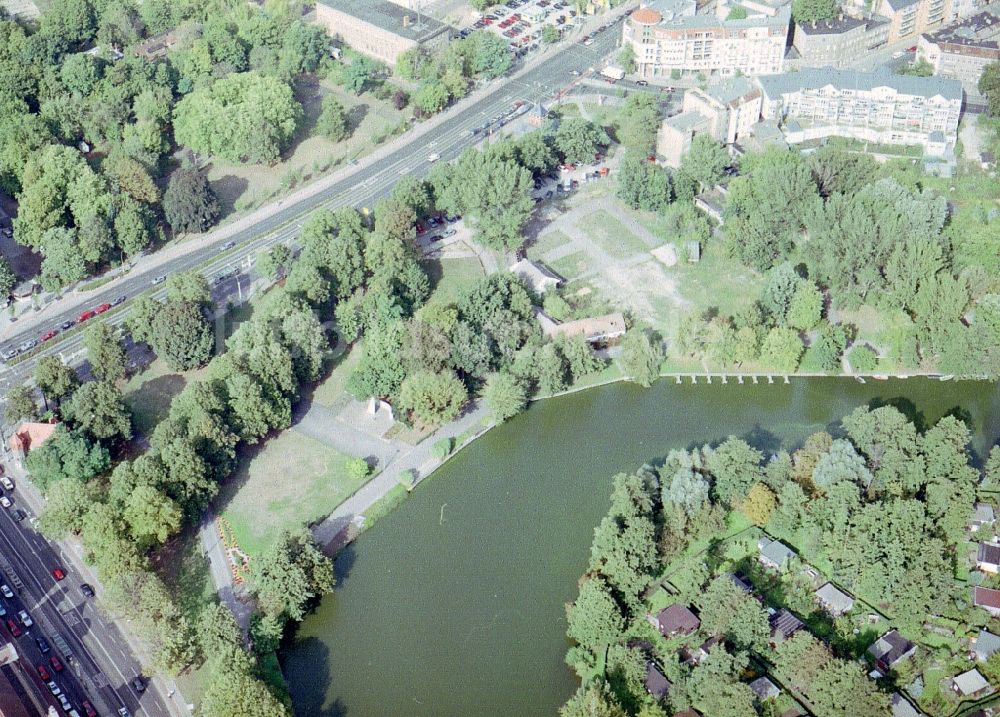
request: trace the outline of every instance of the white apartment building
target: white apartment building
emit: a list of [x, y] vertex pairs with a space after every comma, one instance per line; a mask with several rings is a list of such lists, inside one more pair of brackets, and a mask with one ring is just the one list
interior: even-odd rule
[[682, 112], [697, 112], [708, 120], [708, 131], [716, 141], [728, 145], [749, 134], [754, 125], [760, 121], [762, 100], [762, 93], [754, 82], [744, 77], [733, 77], [705, 89], [691, 88], [686, 91], [683, 99]]
[[900, 76], [883, 72], [858, 72], [827, 67], [803, 69], [799, 72], [757, 78], [763, 94], [762, 113], [764, 119], [781, 121], [787, 142], [794, 143], [836, 136], [883, 144], [921, 145], [927, 154], [939, 156], [954, 147], [961, 112], [963, 95], [959, 81], [933, 77]]
[[921, 35], [918, 44], [918, 54], [927, 60], [934, 68], [934, 74], [943, 77], [961, 81], [967, 95], [979, 98], [978, 82], [987, 64], [1000, 61], [1000, 4], [989, 6], [973, 16], [934, 32]]
[[668, 17], [650, 5], [633, 12], [623, 27], [623, 42], [631, 45], [634, 51], [638, 74], [643, 77], [670, 76], [674, 72], [727, 76], [776, 74], [782, 71], [790, 24], [790, 6], [773, 9], [773, 14], [762, 13], [738, 20], [725, 20], [713, 15], [687, 15]]

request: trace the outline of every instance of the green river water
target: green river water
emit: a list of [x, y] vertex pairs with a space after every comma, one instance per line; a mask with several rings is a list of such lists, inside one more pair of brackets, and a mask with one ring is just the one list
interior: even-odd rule
[[552, 717], [577, 684], [563, 661], [566, 648], [564, 604], [575, 597], [577, 580], [585, 567], [594, 527], [607, 509], [611, 475], [657, 460], [671, 448], [719, 441], [732, 434], [743, 436], [769, 454], [780, 447], [793, 448], [811, 433], [829, 426], [860, 403], [902, 398], [929, 423], [956, 407], [964, 411], [975, 431], [974, 449], [981, 455], [1000, 436], [1000, 388], [985, 382], [941, 382], [923, 379], [860, 383], [850, 379], [792, 379], [791, 384], [676, 384], [667, 378], [647, 390], [621, 383], [535, 403], [528, 411], [473, 443], [426, 481], [397, 510], [367, 531], [337, 559], [338, 586], [301, 625], [281, 657], [298, 717]]

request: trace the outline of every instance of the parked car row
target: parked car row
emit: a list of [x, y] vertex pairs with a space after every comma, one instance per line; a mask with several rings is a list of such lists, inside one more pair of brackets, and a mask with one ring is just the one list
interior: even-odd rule
[[122, 295], [110, 303], [104, 303], [84, 311], [74, 320], [67, 320], [43, 333], [38, 339], [28, 339], [14, 347], [0, 352], [0, 358], [6, 361], [11, 359], [36, 347], [41, 343], [47, 342], [59, 334], [98, 315], [102, 314], [126, 301], [127, 297]]

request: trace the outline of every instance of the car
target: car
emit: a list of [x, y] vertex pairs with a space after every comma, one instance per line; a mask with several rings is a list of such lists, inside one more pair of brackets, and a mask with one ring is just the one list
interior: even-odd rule
[[0, 486], [9, 491], [12, 491], [16, 488], [13, 482], [8, 476], [0, 476]]
[[425, 231], [425, 227], [419, 222], [418, 221], [415, 225], [416, 232], [419, 234], [423, 233]]
[[97, 717], [97, 712], [88, 700], [83, 700], [81, 703], [82, 708], [84, 711], [86, 717]]
[[146, 684], [145, 680], [142, 675], [137, 675], [131, 682], [132, 687], [134, 688], [136, 692], [143, 692], [146, 688]]
[[432, 236], [427, 240], [431, 243], [437, 242], [442, 240], [443, 236], [439, 234], [437, 234]]
[[21, 636], [22, 632], [14, 619], [8, 618], [6, 622], [8, 629], [14, 638]]
[[21, 610], [18, 612], [18, 616], [20, 619], [22, 624], [26, 627], [30, 627], [34, 624], [32, 619], [26, 610]]
[[3, 617], [7, 615], [6, 609], [1, 605], [0, 606], [0, 617]]
[[112, 308], [112, 305], [109, 303], [104, 303], [94, 308], [94, 314], [102, 314], [106, 312]]
[[588, 37], [584, 39], [583, 44], [586, 46], [593, 44], [593, 39], [590, 37]]
[[44, 664], [39, 664], [36, 668], [38, 674], [41, 679], [46, 682], [51, 680], [50, 674], [47, 668]]
[[55, 696], [60, 695], [62, 691], [55, 682], [50, 680], [46, 684], [50, 692]]
[[0, 504], [3, 508], [8, 509], [12, 507], [12, 501], [6, 496], [0, 496]]
[[122, 707], [118, 708], [118, 713], [119, 717], [132, 717], [130, 712], [129, 711], [126, 707]]
[[571, 75], [575, 77], [581, 76], [579, 70], [574, 69], [571, 71]]
[[125, 295], [120, 295], [122, 296], [117, 297], [112, 303], [113, 306], [117, 306], [125, 302], [127, 298]]
[[158, 276], [151, 280], [151, 284], [154, 286], [161, 284], [166, 280], [166, 276]]
[[61, 661], [57, 656], [54, 655], [49, 658], [49, 661], [53, 669], [57, 672], [63, 671], [64, 667], [63, 663]]
[[11, 349], [0, 352], [0, 357], [5, 361], [9, 360], [13, 358], [18, 355], [19, 351], [16, 349]]
[[229, 250], [235, 247], [236, 245], [235, 241], [230, 241], [223, 244], [220, 248], [220, 252]]
[[457, 234], [457, 231], [453, 229], [447, 229], [443, 234], [444, 237], [449, 237], [453, 236]]
[[87, 598], [92, 598], [95, 596], [95, 592], [92, 586], [88, 583], [84, 583], [79, 586], [81, 591]]
[[77, 323], [81, 323], [87, 321], [95, 315], [92, 310], [86, 310], [80, 314], [77, 318]]
[[50, 651], [50, 645], [44, 637], [39, 636], [35, 638], [36, 644], [43, 655]]
[[428, 224], [432, 227], [437, 227], [439, 223], [438, 219], [437, 218], [432, 216], [427, 219]]
[[21, 522], [27, 517], [27, 513], [22, 509], [18, 508], [13, 512], [13, 517], [16, 522]]
[[5, 584], [0, 584], [0, 593], [2, 593], [4, 597], [9, 598], [13, 598], [14, 594], [10, 587]]
[[636, 83], [637, 86], [645, 87], [649, 85], [648, 81], [644, 80], [637, 80]]
[[75, 325], [74, 321], [69, 320], [64, 322], [59, 326], [60, 330], [65, 331]]
[[60, 581], [65, 580], [66, 574], [62, 568], [57, 567], [52, 569], [51, 573], [56, 581]]
[[28, 339], [21, 344], [20, 347], [22, 351], [27, 351], [33, 348], [38, 345], [38, 339]]
[[553, 196], [553, 192], [552, 190], [548, 190], [545, 194], [545, 199], [549, 199]]
[[57, 696], [57, 698], [64, 711], [68, 712], [72, 709], [72, 705], [69, 701], [65, 694], [61, 694]]
[[40, 338], [40, 342], [45, 342], [53, 338], [57, 335], [58, 331], [56, 329], [52, 329], [44, 333]]

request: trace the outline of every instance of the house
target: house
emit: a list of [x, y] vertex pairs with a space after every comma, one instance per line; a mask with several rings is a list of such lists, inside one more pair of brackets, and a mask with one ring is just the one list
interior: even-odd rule
[[991, 527], [995, 524], [996, 519], [994, 510], [992, 505], [987, 503], [976, 503], [974, 507], [972, 516], [969, 525], [970, 532], [977, 532], [981, 529]]
[[761, 702], [778, 697], [782, 691], [767, 677], [763, 676], [748, 684], [750, 688]]
[[798, 23], [794, 26], [793, 45], [805, 65], [812, 66], [830, 65], [837, 67], [848, 65], [867, 53], [886, 44], [889, 31], [889, 23], [883, 18], [877, 16], [861, 18], [841, 14], [838, 18]]
[[956, 676], [952, 680], [952, 688], [958, 694], [964, 697], [973, 696], [990, 688], [989, 683], [977, 669], [974, 668]]
[[548, 290], [556, 288], [562, 283], [562, 278], [543, 266], [525, 258], [520, 260], [509, 267], [509, 271], [521, 278], [528, 287], [538, 296], [544, 295]]
[[915, 644], [904, 638], [898, 631], [894, 629], [884, 635], [869, 647], [867, 651], [874, 659], [879, 670], [887, 672], [903, 661], [913, 656], [916, 650]]
[[625, 318], [620, 312], [606, 315], [576, 320], [549, 326], [542, 324], [543, 335], [549, 338], [554, 338], [560, 336], [570, 337], [580, 335], [590, 344], [606, 344], [622, 337], [626, 332]]
[[854, 604], [853, 598], [828, 582], [815, 591], [816, 600], [831, 616], [838, 617], [851, 610]]
[[1000, 590], [976, 586], [973, 589], [973, 605], [984, 609], [994, 616], [1000, 616]]
[[892, 717], [921, 717], [921, 713], [905, 698], [899, 692], [895, 692], [891, 697], [891, 703]]
[[28, 452], [37, 448], [50, 438], [58, 424], [52, 423], [24, 422], [18, 427], [10, 438], [8, 444], [11, 450], [18, 459], [23, 459]]
[[755, 124], [760, 120], [762, 97], [760, 89], [749, 78], [737, 76], [709, 86], [704, 89], [695, 87], [685, 90], [681, 112], [696, 112], [704, 117], [708, 122], [707, 133], [715, 140], [726, 145], [731, 145], [750, 132]]
[[654, 661], [648, 661], [645, 682], [645, 687], [648, 693], [657, 700], [661, 700], [666, 697], [671, 687], [671, 684]]
[[1000, 545], [984, 542], [979, 542], [976, 563], [976, 568], [982, 572], [995, 575], [1000, 571]]
[[687, 606], [676, 603], [660, 611], [656, 618], [656, 624], [663, 636], [668, 638], [680, 635], [687, 635], [692, 633], [700, 627], [700, 620]]
[[989, 659], [989, 657], [1000, 650], [1000, 636], [995, 635], [984, 629], [976, 637], [972, 639], [970, 647], [970, 656], [977, 661], [983, 662]]
[[784, 608], [773, 613], [769, 618], [769, 623], [771, 627], [771, 644], [775, 645], [788, 639], [796, 632], [804, 626], [803, 622], [788, 610]]
[[173, 48], [178, 42], [177, 34], [173, 30], [169, 30], [150, 37], [141, 43], [132, 48], [132, 52], [137, 56], [143, 57], [147, 59], [154, 59], [166, 56], [169, 50]]
[[766, 567], [776, 570], [783, 570], [789, 559], [796, 556], [796, 552], [779, 540], [773, 540], [768, 536], [764, 536], [758, 541], [759, 555], [759, 561]]
[[685, 648], [680, 651], [681, 661], [685, 664], [693, 666], [700, 664], [700, 662], [707, 658], [709, 654], [714, 647], [722, 642], [723, 638], [720, 636], [713, 636], [695, 648]]
[[751, 585], [742, 577], [733, 573], [729, 573], [728, 576], [735, 586], [743, 592], [750, 595], [752, 591]]
[[696, 135], [708, 133], [711, 125], [710, 120], [697, 111], [687, 111], [667, 118], [662, 123], [657, 135], [656, 150], [657, 155], [664, 158], [664, 162], [668, 167], [676, 168], [680, 166], [683, 156], [687, 154]]
[[711, 190], [697, 194], [694, 199], [695, 206], [711, 218], [718, 222], [720, 225], [724, 223], [724, 215], [727, 193], [721, 186], [718, 186]]

